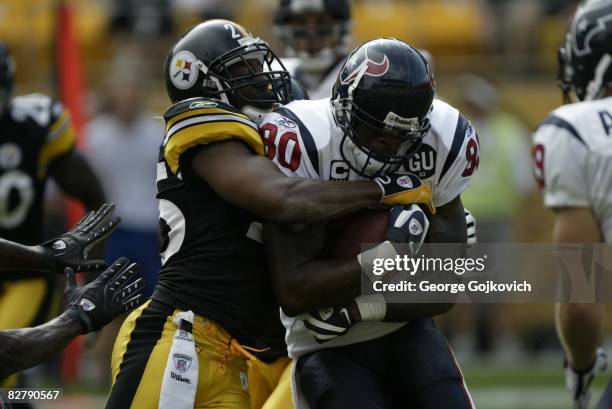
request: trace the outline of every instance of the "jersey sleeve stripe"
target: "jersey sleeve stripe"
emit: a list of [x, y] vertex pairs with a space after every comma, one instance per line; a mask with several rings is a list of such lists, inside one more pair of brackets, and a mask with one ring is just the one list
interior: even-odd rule
[[167, 120], [166, 126], [166, 130], [168, 130], [173, 126], [179, 122], [186, 119], [193, 117], [204, 115], [210, 115], [219, 114], [236, 116], [248, 121], [249, 117], [245, 114], [220, 108], [200, 108], [183, 112], [172, 117]]
[[65, 127], [70, 125], [71, 121], [70, 116], [67, 111], [64, 110], [60, 116], [53, 122], [49, 128], [49, 136], [48, 140], [51, 140], [55, 138], [57, 134], [61, 133], [61, 132]]
[[297, 124], [299, 129], [301, 138], [304, 144], [310, 161], [314, 169], [317, 173], [317, 175], [321, 175], [321, 171], [319, 165], [319, 159], [318, 152], [316, 144], [312, 135], [308, 129], [298, 117], [293, 112], [288, 109], [283, 107], [276, 110], [279, 114], [286, 117]]
[[232, 139], [236, 139], [244, 142], [250, 147], [259, 155], [264, 155], [264, 147], [258, 132], [250, 126], [238, 121], [222, 121], [212, 122], [209, 121], [192, 124], [176, 131], [171, 139], [170, 138], [164, 148], [164, 157], [172, 172], [176, 174], [178, 170], [180, 156], [189, 149], [198, 145], [205, 145], [211, 143]]
[[39, 154], [38, 161], [39, 177], [44, 177], [48, 166], [54, 160], [73, 149], [76, 143], [76, 133], [67, 112], [64, 112], [54, 123], [49, 129], [49, 134], [47, 138], [47, 141], [42, 147]]
[[540, 126], [549, 125], [555, 126], [567, 130], [571, 134], [581, 143], [585, 146], [587, 146], [583, 139], [577, 131], [574, 126], [573, 126], [568, 122], [557, 116], [551, 115], [545, 119]]
[[185, 118], [167, 129], [165, 143], [177, 132], [185, 128], [199, 123], [216, 122], [226, 121], [231, 122], [239, 122], [251, 127], [258, 133], [258, 129], [256, 124], [249, 120], [233, 115], [224, 115], [209, 114], [205, 115], [201, 115], [194, 117]]
[[469, 125], [469, 121], [460, 113], [459, 114], [458, 120], [453, 140], [450, 150], [444, 163], [438, 182], [439, 183], [451, 167], [457, 158], [464, 142], [467, 131]]

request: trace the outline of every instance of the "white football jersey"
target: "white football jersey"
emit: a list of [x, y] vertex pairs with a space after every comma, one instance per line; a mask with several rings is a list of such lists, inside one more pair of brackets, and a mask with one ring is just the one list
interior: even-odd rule
[[557, 108], [540, 126], [533, 135], [534, 170], [536, 178], [543, 190], [544, 204], [548, 208], [571, 207], [579, 207], [592, 208], [606, 242], [612, 244], [612, 142], [612, 97], [602, 99], [575, 103]]
[[[340, 154], [340, 145], [343, 133], [334, 121], [330, 98], [326, 99], [295, 101], [267, 115], [260, 128], [267, 156], [274, 161], [284, 174], [291, 176], [337, 181], [361, 180], [365, 178], [352, 171]], [[432, 188], [434, 206], [442, 206], [461, 194], [468, 186], [470, 177], [478, 165], [478, 140], [472, 125], [458, 110], [439, 100], [435, 100], [430, 118], [432, 127], [417, 153], [412, 157], [404, 170], [416, 174]], [[361, 342], [380, 337], [399, 329], [405, 323], [366, 322], [358, 323], [344, 335], [323, 344], [318, 344], [305, 328], [300, 317], [290, 317], [280, 314], [287, 331], [286, 338], [289, 356], [295, 358], [317, 349], [334, 347]]]

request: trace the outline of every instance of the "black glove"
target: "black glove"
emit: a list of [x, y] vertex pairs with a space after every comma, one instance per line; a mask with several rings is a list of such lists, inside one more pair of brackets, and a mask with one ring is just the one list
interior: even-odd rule
[[69, 305], [67, 313], [82, 323], [85, 329], [84, 333], [97, 331], [122, 313], [128, 312], [143, 302], [144, 280], [141, 275], [139, 266], [135, 263], [130, 263], [127, 258], [119, 258], [111, 266], [97, 277], [94, 281], [82, 288], [77, 287], [74, 271], [70, 268], [66, 268], [67, 285], [65, 295]]
[[427, 205], [431, 213], [435, 213], [435, 208], [432, 201], [432, 192], [430, 187], [422, 182], [416, 175], [408, 173], [409, 174], [391, 174], [374, 178], [374, 180], [380, 188], [382, 193], [381, 203], [392, 205], [401, 204], [408, 205], [418, 203]]
[[417, 254], [421, 246], [424, 241], [429, 227], [429, 223], [424, 211], [417, 204], [406, 206], [399, 205], [391, 207], [387, 230], [385, 236], [385, 240], [395, 243], [404, 243], [408, 244], [413, 256]]
[[323, 343], [342, 335], [346, 334], [350, 328], [354, 325], [356, 320], [351, 316], [350, 309], [345, 307], [340, 308], [336, 307], [326, 308], [304, 315], [303, 320], [305, 326], [309, 332], [315, 339], [319, 343]]
[[64, 272], [65, 268], [69, 267], [76, 271], [88, 272], [89, 271], [98, 271], [102, 270], [106, 267], [106, 263], [102, 260], [86, 260], [89, 251], [94, 246], [104, 239], [118, 226], [121, 219], [118, 217], [111, 217], [115, 207], [115, 204], [105, 204], [97, 210], [89, 212], [68, 232], [59, 237], [42, 244], [42, 247], [51, 253], [55, 259], [55, 272], [61, 274]]

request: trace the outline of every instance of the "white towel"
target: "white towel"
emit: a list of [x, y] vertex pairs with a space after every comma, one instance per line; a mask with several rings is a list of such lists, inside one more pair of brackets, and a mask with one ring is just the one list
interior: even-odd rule
[[174, 337], [164, 373], [160, 396], [159, 409], [194, 409], [196, 391], [198, 382], [198, 376], [199, 366], [192, 329], [195, 314], [191, 311], [177, 313], [173, 320], [177, 327]]

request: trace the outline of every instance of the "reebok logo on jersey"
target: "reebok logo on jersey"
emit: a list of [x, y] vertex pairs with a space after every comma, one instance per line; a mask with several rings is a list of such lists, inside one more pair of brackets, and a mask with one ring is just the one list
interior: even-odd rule
[[176, 381], [188, 384], [191, 384], [191, 380], [186, 378], [184, 378], [179, 374], [175, 373], [171, 371], [170, 374], [171, 374], [171, 378], [176, 380]]
[[288, 118], [282, 117], [279, 118], [274, 121], [281, 126], [288, 128], [296, 128], [297, 126], [297, 124]]
[[193, 102], [189, 105], [189, 109], [206, 108], [213, 108], [218, 106], [219, 105], [215, 102], [211, 101], [195, 101], [197, 102]]

